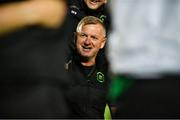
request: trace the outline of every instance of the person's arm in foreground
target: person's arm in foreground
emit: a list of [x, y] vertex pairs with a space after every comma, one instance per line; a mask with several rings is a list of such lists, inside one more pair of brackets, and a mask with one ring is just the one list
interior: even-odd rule
[[64, 20], [65, 16], [67, 12], [67, 8], [66, 3], [64, 0], [28, 0], [30, 1], [17, 2], [0, 5], [0, 35], [22, 28], [26, 26], [33, 25], [39, 25], [50, 28], [55, 28], [60, 26]]

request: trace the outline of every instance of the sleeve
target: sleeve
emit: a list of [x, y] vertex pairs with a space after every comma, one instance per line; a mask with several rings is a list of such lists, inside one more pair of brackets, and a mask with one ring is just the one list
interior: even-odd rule
[[83, 10], [82, 12], [79, 1], [75, 0], [69, 0], [68, 7], [69, 5], [69, 11], [68, 9], [69, 13], [70, 14], [75, 17], [79, 20], [80, 20], [84, 17], [86, 16], [84, 12]]

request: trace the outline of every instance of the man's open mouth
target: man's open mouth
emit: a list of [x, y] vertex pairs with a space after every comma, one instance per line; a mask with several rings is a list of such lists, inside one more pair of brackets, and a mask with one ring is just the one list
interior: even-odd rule
[[85, 52], [89, 52], [92, 48], [91, 47], [83, 46], [82, 47]]
[[100, 0], [91, 0], [91, 3], [95, 4], [96, 3], [100, 2]]

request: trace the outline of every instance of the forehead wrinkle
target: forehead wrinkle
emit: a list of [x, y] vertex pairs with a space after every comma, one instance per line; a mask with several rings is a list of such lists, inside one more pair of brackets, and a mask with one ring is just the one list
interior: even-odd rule
[[[94, 25], [99, 27], [100, 26], [101, 26], [100, 30], [100, 34], [101, 33], [104, 34], [102, 36], [105, 37], [106, 37], [106, 33], [104, 27], [100, 24], [81, 24], [78, 29], [77, 32], [82, 33], [83, 26], [84, 27], [90, 25]], [[94, 35], [99, 36], [100, 36], [102, 35], [98, 35], [99, 33]], [[101, 32], [102, 30], [104, 32]], [[96, 28], [98, 27], [93, 27]]]

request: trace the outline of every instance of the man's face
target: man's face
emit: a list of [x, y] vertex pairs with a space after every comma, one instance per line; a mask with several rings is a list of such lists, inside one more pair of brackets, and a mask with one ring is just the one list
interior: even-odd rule
[[81, 32], [79, 33], [77, 33], [77, 38], [76, 45], [78, 53], [83, 57], [85, 57], [91, 59], [95, 59], [99, 50], [104, 47], [106, 41], [105, 34], [103, 27], [99, 24], [87, 24], [89, 25], [82, 26]]
[[88, 7], [90, 9], [95, 10], [102, 6], [102, 5], [107, 3], [107, 0], [84, 0], [84, 1]]

